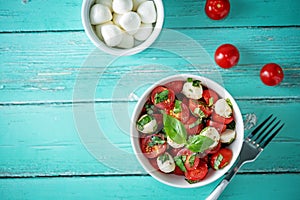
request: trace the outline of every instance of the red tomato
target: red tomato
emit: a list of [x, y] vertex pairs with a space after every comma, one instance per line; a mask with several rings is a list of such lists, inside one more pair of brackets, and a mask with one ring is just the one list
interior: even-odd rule
[[208, 104], [209, 106], [210, 102], [209, 103], [210, 99], [211, 98], [213, 99], [213, 103], [215, 103], [219, 98], [217, 93], [212, 90], [204, 90], [202, 94], [203, 97], [207, 105]]
[[[177, 156], [178, 152], [183, 149], [181, 148], [172, 148], [168, 150], [170, 154], [174, 157]], [[169, 145], [169, 147], [170, 147], [170, 146]]]
[[224, 168], [225, 166], [229, 164], [232, 158], [232, 151], [230, 149], [226, 148], [221, 148], [220, 150], [212, 155], [210, 161], [210, 166], [214, 169], [216, 170]]
[[[200, 158], [194, 154], [190, 155], [189, 154], [186, 158], [185, 164], [185, 168], [189, 171], [191, 170], [195, 170], [197, 167], [200, 161]], [[193, 159], [195, 160], [192, 160]]]
[[177, 166], [175, 166], [175, 171], [174, 169], [173, 174], [178, 175], [184, 175], [184, 172]]
[[170, 110], [169, 112], [169, 116], [170, 115], [176, 118], [182, 122], [182, 123], [186, 123], [190, 117], [190, 112], [188, 106], [183, 103], [181, 103], [181, 112], [177, 113], [174, 112], [174, 110]]
[[209, 150], [204, 151], [208, 154], [213, 154], [219, 151], [221, 147], [221, 142], [219, 142], [219, 144], [214, 148], [210, 150]]
[[226, 125], [224, 124], [220, 124], [222, 123], [215, 122], [211, 120], [207, 120], [207, 126], [210, 126], [216, 128], [219, 133], [221, 133], [225, 131], [226, 129]]
[[229, 0], [207, 0], [206, 3], [205, 8], [205, 12], [208, 17], [214, 20], [219, 20], [224, 18], [229, 14], [230, 8], [230, 4]]
[[222, 44], [224, 45], [219, 46], [216, 51], [214, 57], [216, 63], [221, 67], [226, 69], [234, 66], [238, 63], [240, 55], [238, 49], [234, 46], [230, 44]]
[[157, 159], [155, 158], [151, 159], [149, 159], [150, 164], [157, 170], [159, 170], [158, 164], [157, 163]]
[[193, 115], [198, 117], [198, 115], [199, 114], [195, 113], [195, 109], [198, 108], [204, 113], [205, 117], [209, 117], [212, 114], [213, 110], [209, 107], [202, 104], [197, 101], [198, 100], [189, 99], [189, 107], [190, 111], [194, 114]]
[[177, 156], [187, 155], [191, 155], [194, 153], [188, 149], [184, 148], [180, 150], [177, 154]]
[[[175, 98], [175, 94], [173, 90], [167, 88], [162, 86], [159, 86], [154, 89], [153, 90], [151, 94], [151, 100], [154, 105], [159, 108], [164, 110], [168, 110], [173, 108], [173, 106]], [[167, 91], [169, 92], [164, 92]], [[163, 95], [164, 94], [166, 95]]]
[[153, 135], [149, 135], [144, 138], [141, 139], [141, 149], [144, 155], [148, 158], [155, 158], [162, 154], [166, 151], [167, 146], [167, 142], [166, 141], [162, 144], [158, 142], [155, 142], [155, 139], [161, 141], [159, 142], [163, 142], [164, 139], [162, 135], [160, 134], [151, 134]]
[[166, 86], [166, 87], [174, 91], [175, 94], [177, 94], [181, 92], [183, 87], [184, 82], [182, 81], [174, 81], [170, 82], [164, 85]]
[[185, 123], [185, 127], [188, 134], [191, 135], [199, 134], [201, 130], [202, 130], [204, 125], [201, 123], [197, 125], [195, 124], [196, 122], [199, 118], [198, 118], [191, 116], [187, 122]]
[[228, 118], [223, 117], [219, 115], [214, 112], [212, 114], [212, 120], [219, 123], [224, 124], [228, 124], [232, 122], [233, 120], [233, 116], [232, 116]]
[[206, 163], [202, 161], [200, 161], [196, 169], [185, 172], [185, 176], [188, 180], [195, 181], [201, 180], [207, 175], [208, 171], [208, 167]]
[[273, 63], [269, 63], [269, 64], [264, 65], [260, 72], [260, 77], [262, 81], [265, 85], [272, 86], [278, 85], [283, 79], [284, 78], [284, 74], [282, 68], [277, 64]]

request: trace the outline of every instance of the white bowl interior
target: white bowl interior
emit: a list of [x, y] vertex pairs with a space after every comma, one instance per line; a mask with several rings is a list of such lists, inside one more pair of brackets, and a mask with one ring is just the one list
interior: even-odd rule
[[153, 29], [153, 31], [149, 38], [140, 44], [132, 48], [128, 49], [116, 48], [107, 46], [104, 42], [100, 40], [98, 36], [96, 35], [90, 22], [90, 17], [89, 19], [91, 5], [92, 6], [95, 2], [95, 0], [83, 0], [81, 14], [82, 22], [85, 31], [90, 40], [92, 41], [94, 45], [103, 51], [113, 55], [124, 56], [126, 56], [136, 54], [142, 51], [147, 48], [156, 40], [160, 33], [161, 32], [164, 20], [164, 9], [163, 5], [162, 0], [152, 0], [155, 4], [157, 13], [157, 20]]
[[[176, 187], [183, 188], [191, 188], [203, 186], [213, 182], [225, 174], [232, 166], [236, 160], [240, 152], [242, 145], [244, 137], [244, 128], [242, 116], [239, 108], [236, 102], [233, 98], [225, 89], [215, 82], [211, 80], [204, 77], [184, 74], [185, 75], [177, 75], [168, 77], [160, 81], [148, 89], [142, 96], [138, 102], [135, 108], [132, 116], [131, 133], [131, 141], [133, 148], [135, 155], [136, 153], [137, 158], [146, 171], [153, 177], [159, 181], [165, 184]], [[215, 171], [210, 168], [207, 175], [203, 180], [199, 182], [194, 184], [189, 184], [185, 179], [184, 181], [184, 176], [179, 176], [171, 174], [166, 174], [156, 171], [146, 158], [141, 151], [139, 143], [139, 134], [136, 128], [135, 123], [140, 115], [142, 109], [151, 92], [156, 86], [161, 85], [173, 81], [180, 80], [185, 81], [188, 77], [195, 79], [200, 80], [203, 85], [213, 90], [219, 94], [223, 98], [229, 98], [232, 103], [234, 112], [234, 116], [236, 123], [236, 131], [237, 135], [235, 140], [229, 147], [233, 153], [233, 157], [231, 162], [225, 168]]]

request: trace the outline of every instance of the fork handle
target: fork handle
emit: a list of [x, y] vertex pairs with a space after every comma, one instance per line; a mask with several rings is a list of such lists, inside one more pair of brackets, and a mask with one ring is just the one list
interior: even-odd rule
[[214, 190], [206, 199], [207, 200], [217, 200], [218, 198], [226, 187], [228, 185], [229, 181], [225, 179], [224, 178]]

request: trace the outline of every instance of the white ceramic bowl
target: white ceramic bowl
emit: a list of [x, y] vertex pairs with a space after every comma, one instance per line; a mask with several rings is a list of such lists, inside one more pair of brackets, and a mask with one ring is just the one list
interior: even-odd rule
[[[136, 156], [140, 163], [147, 172], [153, 177], [159, 181], [165, 184], [176, 187], [183, 188], [191, 188], [203, 186], [213, 182], [218, 179], [226, 173], [232, 166], [236, 160], [240, 152], [242, 146], [244, 135], [244, 128], [242, 116], [239, 108], [236, 102], [233, 98], [225, 89], [215, 82], [207, 78], [193, 75], [184, 74], [182, 75], [177, 75], [168, 77], [158, 82], [148, 89], [142, 96], [138, 102], [135, 108], [132, 116], [131, 133], [131, 141], [134, 152]], [[202, 81], [200, 83], [208, 88], [213, 90], [219, 94], [223, 98], [229, 98], [232, 102], [234, 113], [233, 111], [234, 118], [236, 122], [236, 137], [235, 141], [231, 144], [229, 146], [233, 153], [232, 161], [225, 168], [215, 171], [210, 168], [208, 173], [206, 177], [201, 181], [197, 183], [193, 184], [189, 184], [184, 178], [184, 176], [179, 176], [171, 174], [165, 174], [154, 169], [147, 159], [141, 151], [139, 140], [139, 134], [136, 128], [136, 123], [143, 107], [149, 96], [154, 88], [159, 85], [163, 85], [169, 82], [178, 80], [185, 81], [188, 79], [186, 78], [191, 78]]]
[[140, 52], [144, 50], [150, 46], [157, 38], [161, 32], [164, 20], [164, 9], [163, 5], [162, 0], [153, 0], [154, 4], [155, 4], [157, 13], [157, 19], [154, 25], [153, 30], [153, 31], [149, 37], [144, 41], [130, 49], [126, 49], [115, 47], [110, 47], [108, 46], [101, 40], [99, 38], [96, 34], [90, 22], [90, 10], [92, 5], [94, 5], [95, 1], [96, 0], [83, 0], [81, 13], [82, 23], [84, 27], [85, 32], [94, 45], [104, 52], [114, 55], [121, 56], [126, 56], [135, 54]]

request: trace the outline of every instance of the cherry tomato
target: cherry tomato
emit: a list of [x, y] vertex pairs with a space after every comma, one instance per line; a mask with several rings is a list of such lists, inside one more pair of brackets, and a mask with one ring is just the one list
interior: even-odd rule
[[230, 149], [226, 148], [221, 148], [218, 152], [214, 153], [211, 157], [210, 164], [211, 167], [216, 170], [224, 168], [225, 166], [229, 164], [232, 158], [232, 151]]
[[151, 100], [154, 105], [159, 108], [165, 110], [169, 110], [173, 108], [173, 106], [175, 98], [175, 94], [173, 90], [167, 88], [162, 86], [159, 86], [154, 89], [153, 90], [151, 94]]
[[188, 180], [195, 181], [202, 180], [207, 175], [208, 171], [208, 167], [206, 163], [202, 161], [200, 161], [196, 169], [188, 171], [185, 172], [185, 176]]
[[225, 131], [226, 129], [226, 125], [221, 123], [215, 122], [211, 120], [207, 120], [207, 126], [210, 126], [216, 128], [219, 133], [221, 133]]
[[144, 138], [141, 139], [141, 149], [144, 155], [148, 158], [155, 158], [162, 154], [166, 151], [167, 147], [167, 143], [168, 142], [164, 141], [164, 137], [160, 134], [151, 134], [153, 135], [149, 135]]
[[177, 154], [177, 156], [188, 155], [186, 156], [191, 155], [194, 153], [188, 149], [184, 148], [180, 150]]
[[186, 123], [190, 117], [190, 112], [188, 106], [183, 103], [181, 103], [181, 112], [176, 113], [174, 110], [174, 109], [169, 111], [169, 115], [170, 115], [176, 118], [182, 122], [182, 123]]
[[[178, 152], [183, 149], [181, 148], [171, 148], [167, 151], [174, 157], [177, 156]], [[169, 145], [169, 147], [170, 147], [170, 146]]]
[[[198, 108], [202, 111], [205, 116], [205, 117], [209, 117], [212, 113], [213, 111], [210, 107], [206, 106], [202, 103], [196, 100], [190, 99], [189, 100], [189, 108], [192, 114], [195, 116], [199, 117], [199, 113], [194, 111], [196, 110], [194, 109]], [[201, 117], [203, 117], [202, 115]]]
[[186, 158], [185, 165], [185, 167], [188, 171], [196, 169], [200, 161], [200, 158], [194, 154], [190, 155], [189, 154]]
[[214, 112], [212, 114], [212, 120], [219, 123], [224, 124], [228, 124], [232, 122], [233, 120], [233, 116], [232, 116], [228, 118], [223, 117], [219, 115]]
[[238, 63], [240, 55], [239, 56], [239, 52], [237, 48], [231, 44], [224, 44], [220, 46], [219, 46], [215, 52], [214, 58], [216, 63], [221, 67], [226, 69], [230, 68], [234, 66]]
[[151, 159], [149, 159], [150, 164], [155, 168], [153, 169], [159, 170], [158, 164], [157, 163], [157, 159], [155, 158]]
[[209, 150], [204, 151], [208, 154], [213, 154], [219, 151], [221, 147], [221, 142], [219, 142], [219, 144], [214, 148], [210, 150]]
[[265, 85], [272, 86], [278, 85], [283, 79], [284, 78], [284, 74], [282, 68], [277, 64], [273, 63], [269, 63], [269, 64], [264, 65], [260, 72], [260, 77], [262, 81]]
[[202, 130], [204, 125], [201, 123], [198, 124], [197, 121], [198, 120], [200, 119], [192, 116], [191, 116], [187, 122], [185, 123], [185, 127], [188, 134], [191, 135], [199, 134], [201, 130]]
[[184, 173], [176, 164], [175, 169], [173, 172], [173, 174], [178, 175], [184, 175]]
[[214, 20], [220, 20], [224, 18], [229, 14], [230, 8], [230, 4], [229, 0], [207, 0], [206, 3], [205, 8], [205, 12], [208, 17]]
[[175, 94], [177, 94], [181, 92], [183, 87], [184, 82], [182, 81], [174, 81], [170, 82], [164, 85], [166, 86], [166, 87], [174, 91]]
[[207, 105], [208, 103], [208, 106], [211, 102], [210, 101], [211, 97], [213, 101], [212, 103], [215, 103], [219, 98], [217, 93], [212, 90], [206, 89], [208, 90], [203, 90], [202, 96], [204, 99]]

